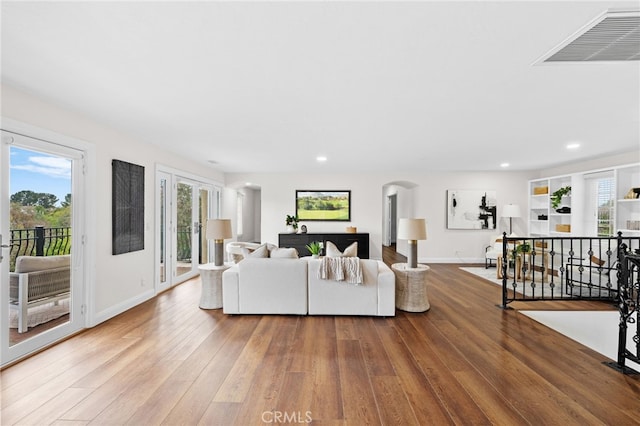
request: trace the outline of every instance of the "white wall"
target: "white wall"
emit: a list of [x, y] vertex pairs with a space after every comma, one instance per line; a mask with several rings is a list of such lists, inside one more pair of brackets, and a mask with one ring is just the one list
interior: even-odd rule
[[637, 149], [632, 151], [604, 157], [596, 158], [580, 162], [575, 162], [551, 168], [540, 170], [535, 178], [544, 178], [582, 172], [591, 171], [640, 162], [640, 145]]
[[[406, 198], [400, 195], [398, 217], [409, 215], [427, 218], [428, 240], [419, 242], [418, 255], [420, 262], [484, 262], [484, 249], [492, 236], [508, 230], [508, 221], [499, 219], [498, 230], [446, 230], [446, 190], [451, 189], [478, 189], [495, 190], [498, 202], [498, 218], [504, 204], [519, 204], [524, 211], [527, 205], [527, 181], [535, 176], [534, 172], [459, 172], [324, 174], [226, 174], [227, 185], [250, 181], [262, 187], [262, 225], [261, 242], [278, 243], [278, 233], [285, 231], [285, 215], [295, 213], [295, 189], [314, 189], [351, 190], [352, 204], [352, 222], [306, 222], [309, 232], [344, 232], [346, 226], [356, 226], [359, 232], [368, 232], [370, 236], [370, 257], [380, 259], [382, 254], [384, 203], [391, 184], [397, 186], [392, 190], [399, 190], [398, 182], [413, 183], [415, 188], [402, 190], [411, 196]], [[526, 235], [526, 221], [522, 218], [514, 220], [514, 233]], [[402, 252], [400, 243], [398, 249]]]
[[[88, 325], [93, 325], [109, 318], [153, 296], [155, 275], [154, 254], [155, 220], [154, 209], [155, 167], [158, 163], [223, 183], [223, 174], [204, 165], [181, 158], [174, 153], [168, 153], [79, 114], [53, 105], [5, 85], [2, 88], [2, 116], [24, 123], [84, 141], [95, 148], [95, 170], [90, 171], [95, 178], [94, 187], [88, 189], [96, 194], [95, 205], [89, 206], [96, 227], [87, 234], [88, 247], [95, 252], [93, 263], [88, 266], [87, 282], [89, 313]], [[145, 250], [114, 256], [111, 253], [111, 161], [117, 159], [145, 166]]]

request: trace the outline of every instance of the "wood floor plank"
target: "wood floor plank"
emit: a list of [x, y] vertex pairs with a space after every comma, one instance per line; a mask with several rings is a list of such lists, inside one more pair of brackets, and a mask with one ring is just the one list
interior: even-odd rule
[[421, 423], [417, 418], [398, 378], [394, 376], [374, 376], [372, 379], [372, 384], [376, 398], [380, 402], [378, 405], [380, 413], [381, 423], [384, 425], [420, 425]]
[[425, 423], [437, 425], [454, 424], [452, 419], [446, 408], [441, 402], [428, 379], [422, 371], [395, 328], [389, 327], [382, 327], [378, 329], [383, 345], [389, 356], [393, 360], [394, 368], [404, 391], [418, 420]]
[[[446, 347], [439, 346], [438, 351], [434, 349], [435, 345], [427, 344], [425, 337], [413, 326], [408, 317], [400, 317], [396, 323], [396, 330], [411, 353], [417, 364], [428, 380], [441, 402], [445, 406], [448, 413], [455, 423], [483, 424], [488, 422], [487, 416], [468, 393], [463, 385], [457, 381], [454, 371], [475, 371], [475, 367], [467, 361], [458, 359], [452, 365], [450, 362], [451, 358], [456, 356], [453, 346], [450, 351], [446, 351]], [[435, 332], [429, 336], [435, 336]]]
[[[262, 418], [264, 413], [275, 410], [278, 406], [278, 398], [283, 389], [283, 384], [292, 353], [296, 348], [294, 342], [298, 321], [288, 317], [274, 317], [274, 328], [270, 343], [259, 368], [256, 372], [252, 384], [243, 403], [239, 404], [239, 409], [234, 422], [228, 424], [252, 424]], [[213, 401], [212, 405], [220, 404]]]
[[239, 403], [244, 401], [253, 381], [254, 374], [261, 364], [272, 339], [275, 322], [266, 320], [260, 322], [252, 334], [218, 390], [215, 394], [213, 400], [215, 402], [235, 402]]
[[165, 382], [178, 366], [181, 362], [173, 360], [157, 363], [151, 368], [145, 370], [135, 376], [128, 387], [110, 404], [96, 416], [93, 419], [90, 423], [95, 425], [118, 424], [125, 424], [136, 412], [139, 407], [154, 394], [161, 384]]
[[51, 399], [46, 403], [38, 407], [27, 415], [15, 423], [18, 425], [37, 425], [48, 424], [52, 418], [53, 419], [59, 418], [65, 413], [65, 407], [72, 406], [83, 400], [91, 391], [91, 389], [72, 388], [68, 388]]
[[200, 426], [225, 425], [230, 425], [237, 424], [236, 419], [241, 409], [242, 405], [241, 403], [211, 402], [207, 409], [197, 424]]
[[343, 395], [345, 420], [350, 424], [363, 424], [372, 425], [381, 424], [377, 405], [370, 380], [367, 371], [366, 364], [358, 340], [338, 340], [338, 362], [340, 370], [340, 381]]
[[162, 422], [168, 425], [197, 423], [206, 411], [213, 398], [231, 370], [251, 336], [261, 320], [261, 316], [237, 316], [233, 318], [236, 325], [230, 337], [224, 342], [224, 346], [211, 360], [198, 377], [194, 380], [189, 388]]

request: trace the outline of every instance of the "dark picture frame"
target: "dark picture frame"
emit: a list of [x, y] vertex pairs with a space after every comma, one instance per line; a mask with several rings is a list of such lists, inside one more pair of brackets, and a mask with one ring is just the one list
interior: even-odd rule
[[299, 221], [351, 221], [351, 190], [295, 190], [296, 215]]
[[144, 250], [144, 167], [142, 166], [118, 160], [112, 160], [112, 254], [116, 255], [136, 251]]

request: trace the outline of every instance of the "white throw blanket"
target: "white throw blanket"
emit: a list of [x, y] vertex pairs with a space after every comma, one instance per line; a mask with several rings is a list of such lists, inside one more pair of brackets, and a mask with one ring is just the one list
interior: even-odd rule
[[359, 257], [323, 257], [322, 259], [320, 268], [318, 272], [318, 278], [326, 280], [344, 281], [357, 285], [363, 283], [363, 278]]

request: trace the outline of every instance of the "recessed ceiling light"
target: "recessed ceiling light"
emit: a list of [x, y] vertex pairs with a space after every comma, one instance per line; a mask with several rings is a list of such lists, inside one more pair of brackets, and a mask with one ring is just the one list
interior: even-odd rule
[[580, 147], [580, 143], [570, 143], [566, 145], [566, 148], [570, 150], [579, 148]]
[[253, 184], [251, 182], [247, 182], [246, 181], [245, 186], [250, 186]]
[[327, 157], [325, 156], [320, 156], [316, 157], [316, 159], [318, 162], [323, 162], [327, 161]]
[[502, 164], [501, 162], [500, 167], [505, 168], [509, 167], [510, 165], [509, 163], [505, 162], [503, 163]]

